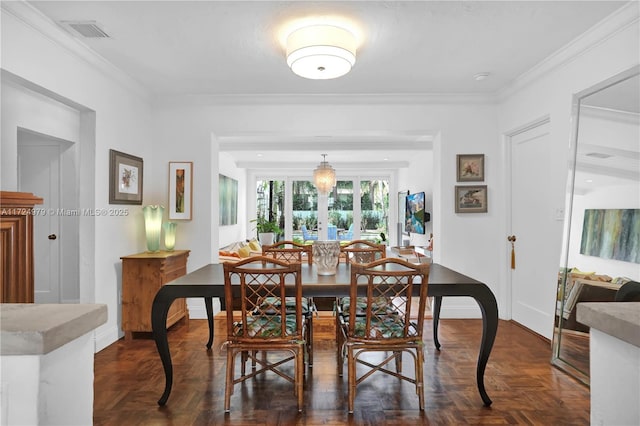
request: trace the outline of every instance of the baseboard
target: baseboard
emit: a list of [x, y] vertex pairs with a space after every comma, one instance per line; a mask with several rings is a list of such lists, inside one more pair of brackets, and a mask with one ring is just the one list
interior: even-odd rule
[[[206, 309], [203, 298], [188, 298], [187, 303], [189, 314], [189, 319], [207, 319]], [[218, 298], [213, 298], [213, 309], [214, 317], [220, 310], [220, 303]]]
[[96, 353], [102, 350], [117, 341], [121, 337], [119, 331], [118, 326], [112, 326], [110, 327], [96, 330], [94, 333], [94, 349]]
[[526, 331], [544, 341], [549, 344], [551, 344], [551, 340], [544, 336], [532, 330], [520, 323], [513, 320], [509, 320], [510, 323]]
[[481, 319], [482, 315], [479, 308], [469, 307], [442, 307], [440, 314], [440, 319]]

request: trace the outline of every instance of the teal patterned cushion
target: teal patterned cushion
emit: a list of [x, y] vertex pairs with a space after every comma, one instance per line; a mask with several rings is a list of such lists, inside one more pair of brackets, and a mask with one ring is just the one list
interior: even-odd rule
[[[404, 324], [401, 318], [397, 315], [389, 315], [382, 317], [374, 317], [372, 320], [369, 336], [365, 336], [366, 328], [366, 317], [356, 317], [355, 330], [355, 337], [361, 337], [376, 338], [380, 339], [389, 338], [397, 338], [408, 337], [404, 335]], [[411, 323], [409, 329], [408, 336], [417, 335], [417, 330], [415, 324]]]
[[[248, 336], [253, 337], [271, 338], [274, 337], [283, 337], [281, 334], [281, 316], [275, 316], [269, 317], [263, 316], [257, 317], [247, 317], [247, 324]], [[286, 335], [294, 335], [296, 332], [296, 319], [294, 315], [287, 315], [286, 318], [285, 331]], [[234, 323], [234, 335], [239, 336], [242, 334], [244, 325], [241, 321]]]
[[[275, 314], [277, 309], [279, 309], [281, 305], [281, 299], [278, 297], [266, 297], [260, 305], [259, 309], [266, 313], [270, 313]], [[287, 309], [287, 313], [295, 313], [295, 305], [296, 301], [295, 297], [285, 297], [285, 304]], [[312, 302], [307, 298], [303, 297], [301, 300], [302, 306], [302, 312], [304, 316], [310, 312], [310, 306]]]
[[[374, 299], [372, 306], [372, 311], [377, 312], [384, 313], [385, 311], [388, 313], [393, 313], [394, 309], [388, 298], [384, 297], [378, 297]], [[362, 316], [366, 315], [366, 311], [367, 299], [364, 297], [357, 297], [356, 302], [356, 316]], [[343, 315], [349, 316], [351, 301], [350, 297], [344, 297], [339, 300], [341, 311], [342, 309]]]

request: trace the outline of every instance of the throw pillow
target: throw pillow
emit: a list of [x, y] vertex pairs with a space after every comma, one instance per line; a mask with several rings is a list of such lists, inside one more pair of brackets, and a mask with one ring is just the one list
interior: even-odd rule
[[256, 240], [254, 239], [249, 242], [249, 247], [252, 252], [262, 253], [262, 249], [260, 243]]
[[246, 258], [251, 256], [251, 250], [249, 246], [244, 246], [238, 250], [238, 255], [242, 258]]

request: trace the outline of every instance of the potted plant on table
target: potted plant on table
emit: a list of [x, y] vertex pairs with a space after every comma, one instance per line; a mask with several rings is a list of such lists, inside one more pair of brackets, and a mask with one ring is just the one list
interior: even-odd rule
[[259, 217], [256, 219], [251, 220], [251, 222], [255, 222], [255, 229], [258, 234], [258, 239], [261, 245], [270, 245], [274, 243], [276, 239], [277, 235], [281, 234], [281, 230], [278, 225], [275, 221], [270, 221], [263, 217]]

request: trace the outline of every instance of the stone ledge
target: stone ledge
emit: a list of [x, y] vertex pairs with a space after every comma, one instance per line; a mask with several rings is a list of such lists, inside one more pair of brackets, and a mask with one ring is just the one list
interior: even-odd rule
[[50, 352], [106, 323], [108, 314], [106, 305], [102, 304], [0, 304], [0, 355], [42, 355]]
[[640, 348], [640, 302], [587, 302], [577, 304], [577, 321], [602, 332], [634, 345]]

